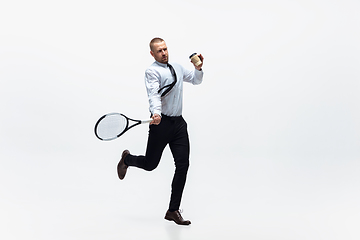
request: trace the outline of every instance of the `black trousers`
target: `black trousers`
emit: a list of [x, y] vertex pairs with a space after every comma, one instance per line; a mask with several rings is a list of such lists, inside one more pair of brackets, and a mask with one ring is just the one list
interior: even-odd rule
[[129, 154], [125, 159], [125, 164], [129, 166], [134, 166], [149, 171], [154, 170], [159, 164], [163, 151], [168, 143], [175, 162], [175, 172], [171, 187], [172, 187], [169, 208], [170, 211], [175, 211], [179, 209], [186, 180], [187, 173], [189, 166], [189, 159], [190, 147], [187, 129], [187, 124], [182, 116], [176, 117], [171, 117], [163, 115], [159, 125], [150, 125], [146, 152], [145, 156], [141, 155], [137, 156]]

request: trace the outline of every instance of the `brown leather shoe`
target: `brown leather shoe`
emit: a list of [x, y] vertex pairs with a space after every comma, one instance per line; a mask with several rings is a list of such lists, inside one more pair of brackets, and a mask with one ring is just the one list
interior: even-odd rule
[[178, 210], [174, 212], [170, 212], [169, 209], [166, 213], [165, 218], [166, 220], [173, 221], [178, 224], [181, 225], [189, 225], [192, 223], [188, 220], [184, 220], [181, 215], [179, 210]]
[[124, 150], [122, 154], [121, 160], [119, 162], [117, 166], [118, 178], [119, 176], [120, 180], [124, 179], [125, 176], [127, 171], [128, 166], [124, 163], [124, 160], [126, 156], [130, 154], [131, 153], [127, 150]]

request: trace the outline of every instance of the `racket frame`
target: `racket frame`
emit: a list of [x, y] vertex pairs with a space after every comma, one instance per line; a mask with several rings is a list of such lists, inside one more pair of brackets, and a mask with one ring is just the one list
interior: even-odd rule
[[[94, 129], [95, 134], [97, 138], [103, 141], [108, 141], [113, 140], [119, 137], [129, 130], [130, 129], [138, 125], [145, 123], [149, 123], [154, 120], [153, 119], [143, 120], [137, 120], [130, 118], [123, 114], [119, 113], [108, 113], [99, 118], [99, 119], [96, 123]], [[114, 137], [106, 139], [101, 138], [97, 133], [97, 128], [100, 122], [106, 117], [113, 115], [120, 115], [126, 118], [126, 125], [124, 130]], [[130, 121], [136, 122], [134, 124], [129, 126]]]

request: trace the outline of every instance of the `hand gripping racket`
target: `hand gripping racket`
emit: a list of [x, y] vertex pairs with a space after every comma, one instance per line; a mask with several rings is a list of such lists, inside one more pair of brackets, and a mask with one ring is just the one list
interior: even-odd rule
[[[94, 129], [96, 137], [104, 141], [109, 141], [117, 138], [124, 134], [127, 131], [135, 126], [139, 125], [143, 123], [149, 123], [154, 119], [144, 120], [145, 121], [131, 119], [124, 115], [120, 113], [110, 113], [103, 116], [99, 119], [95, 125], [95, 129]], [[132, 122], [135, 122], [131, 125], [128, 125]]]

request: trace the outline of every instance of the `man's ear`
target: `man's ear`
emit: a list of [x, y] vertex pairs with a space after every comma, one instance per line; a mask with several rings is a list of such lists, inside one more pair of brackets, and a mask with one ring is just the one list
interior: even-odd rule
[[151, 50], [150, 53], [153, 58], [154, 56], [154, 54]]

